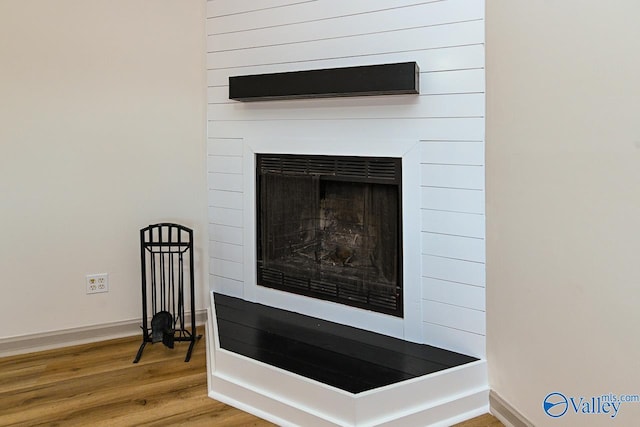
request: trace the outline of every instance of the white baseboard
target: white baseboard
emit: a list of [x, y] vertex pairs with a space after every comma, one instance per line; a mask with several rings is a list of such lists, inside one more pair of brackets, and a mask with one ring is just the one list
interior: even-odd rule
[[534, 427], [534, 424], [532, 423], [511, 405], [507, 402], [492, 389], [489, 394], [490, 412], [507, 427]]
[[[473, 371], [486, 370], [483, 364], [456, 372], [451, 372], [453, 378], [449, 379], [449, 372], [444, 372], [438, 377], [421, 379], [388, 387], [369, 393], [354, 395], [331, 389], [321, 384], [314, 384], [283, 371], [264, 366], [242, 358], [233, 360], [235, 367], [247, 371], [249, 375], [231, 375], [225, 367], [231, 360], [221, 352], [216, 351], [218, 370], [209, 373], [209, 396], [282, 426], [298, 426], [302, 425], [325, 426], [399, 427], [424, 425], [445, 427], [488, 412], [488, 388], [481, 386], [468, 388], [462, 385], [465, 381], [475, 382]], [[425, 402], [416, 404], [423, 397]], [[454, 384], [459, 390], [451, 389]]]
[[[134, 319], [129, 320], [109, 323], [49, 332], [33, 334], [15, 337], [0, 339], [0, 357], [4, 357], [21, 354], [58, 348], [125, 337], [141, 334], [141, 319]], [[204, 308], [203, 310], [196, 311], [196, 325], [206, 324], [207, 312]], [[188, 322], [191, 316], [186, 316]]]

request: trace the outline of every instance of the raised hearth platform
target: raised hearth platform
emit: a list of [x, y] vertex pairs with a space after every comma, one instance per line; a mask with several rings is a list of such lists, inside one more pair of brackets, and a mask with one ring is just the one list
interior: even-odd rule
[[212, 294], [208, 333], [209, 396], [281, 425], [401, 426], [448, 425], [488, 411], [488, 390], [485, 361], [431, 346], [416, 344], [374, 333], [218, 294]]
[[352, 393], [359, 393], [477, 361], [477, 358], [426, 345], [417, 344], [359, 329], [219, 294], [214, 295], [218, 327], [218, 334], [221, 348]]

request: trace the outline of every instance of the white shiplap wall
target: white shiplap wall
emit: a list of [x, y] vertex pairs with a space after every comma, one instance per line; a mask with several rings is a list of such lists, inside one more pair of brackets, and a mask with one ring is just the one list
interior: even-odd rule
[[[421, 218], [420, 253], [404, 253], [405, 257], [420, 257], [421, 266], [421, 288], [422, 342], [481, 356], [485, 353], [484, 132], [484, 0], [452, 0], [430, 1], [406, 0], [210, 0], [207, 5], [208, 147], [210, 246], [210, 283], [213, 290], [242, 297], [244, 276], [244, 193], [244, 141], [263, 138], [347, 140], [364, 141], [368, 139], [413, 140], [420, 143], [420, 181], [403, 183], [415, 187], [421, 197], [419, 213]], [[243, 103], [228, 100], [228, 76], [398, 62], [417, 61], [420, 68], [420, 95], [302, 100]]]

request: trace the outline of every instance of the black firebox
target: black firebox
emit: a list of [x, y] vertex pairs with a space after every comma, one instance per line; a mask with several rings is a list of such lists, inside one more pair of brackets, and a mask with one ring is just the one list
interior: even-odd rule
[[402, 283], [401, 158], [257, 154], [257, 280], [259, 285], [401, 317], [403, 313]]

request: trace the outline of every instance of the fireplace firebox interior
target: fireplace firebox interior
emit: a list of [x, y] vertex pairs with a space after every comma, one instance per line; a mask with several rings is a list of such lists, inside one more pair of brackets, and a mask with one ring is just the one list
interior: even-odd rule
[[257, 171], [257, 280], [259, 285], [401, 317], [403, 313], [402, 296], [401, 187], [401, 159], [397, 158], [258, 154], [256, 159]]

